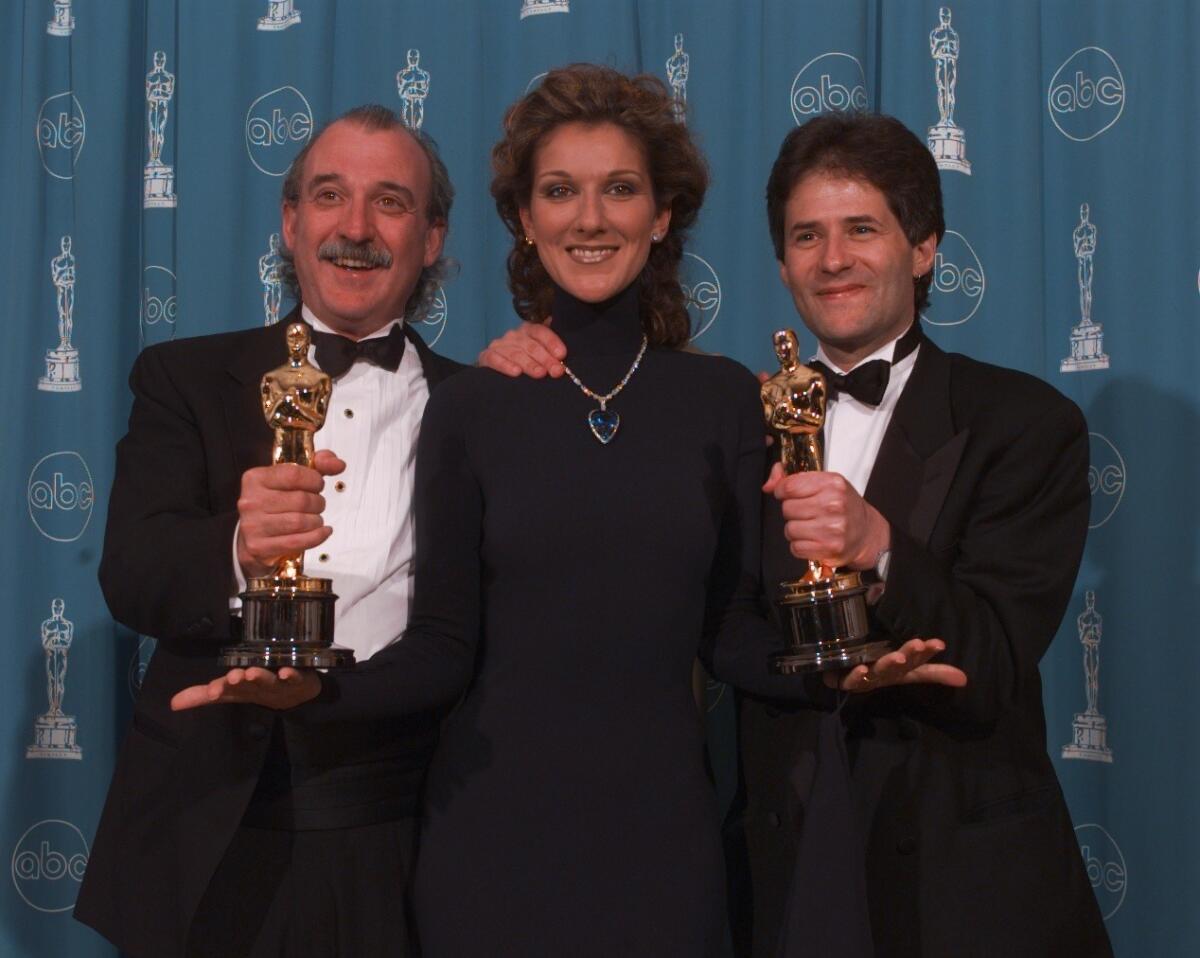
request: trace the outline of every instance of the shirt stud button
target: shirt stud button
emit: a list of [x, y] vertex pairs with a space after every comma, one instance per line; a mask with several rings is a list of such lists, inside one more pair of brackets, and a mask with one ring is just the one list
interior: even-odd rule
[[354, 411], [350, 408], [346, 408], [344, 411], [344, 416], [348, 419], [354, 418]]
[[329, 554], [323, 552], [318, 555], [318, 560], [323, 563], [329, 561]]
[[335, 482], [334, 487], [337, 492], [343, 492], [345, 488], [345, 482], [340, 480]]

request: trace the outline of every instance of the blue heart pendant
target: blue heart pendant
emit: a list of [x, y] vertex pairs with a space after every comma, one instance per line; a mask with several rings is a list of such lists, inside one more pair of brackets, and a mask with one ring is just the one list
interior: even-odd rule
[[588, 424], [594, 436], [603, 444], [607, 444], [615, 437], [621, 419], [617, 413], [602, 408], [592, 410], [588, 416]]

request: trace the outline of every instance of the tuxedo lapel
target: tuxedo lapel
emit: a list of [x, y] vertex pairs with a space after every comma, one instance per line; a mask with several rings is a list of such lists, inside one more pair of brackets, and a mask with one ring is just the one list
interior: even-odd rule
[[416, 349], [422, 365], [422, 370], [428, 385], [431, 390], [439, 383], [453, 373], [462, 368], [461, 364], [436, 354], [431, 350], [409, 322], [405, 321], [403, 326], [406, 337], [412, 346]]
[[223, 391], [222, 398], [230, 444], [239, 474], [250, 468], [270, 465], [273, 433], [264, 420], [261, 404], [261, 379], [267, 371], [283, 364], [288, 355], [285, 333], [289, 323], [301, 321], [299, 306], [274, 325], [261, 331], [262, 335], [249, 342], [227, 365], [228, 387]]
[[955, 431], [950, 400], [950, 362], [946, 354], [928, 340], [923, 340], [913, 372], [902, 394], [886, 431], [867, 486], [865, 499], [873, 505], [892, 523], [923, 543], [927, 543], [953, 479], [969, 434], [968, 430]]

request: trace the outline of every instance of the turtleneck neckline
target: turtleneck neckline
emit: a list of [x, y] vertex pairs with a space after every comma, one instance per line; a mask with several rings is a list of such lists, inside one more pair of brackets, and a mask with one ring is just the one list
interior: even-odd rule
[[563, 341], [568, 353], [568, 363], [574, 357], [589, 355], [634, 355], [640, 347], [643, 333], [639, 310], [639, 284], [635, 282], [618, 294], [604, 302], [590, 303], [581, 301], [559, 287], [555, 287], [551, 310], [552, 321], [551, 328]]

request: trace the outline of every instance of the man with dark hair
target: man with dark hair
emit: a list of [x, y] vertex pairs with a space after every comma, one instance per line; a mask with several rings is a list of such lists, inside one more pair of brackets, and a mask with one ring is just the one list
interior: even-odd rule
[[[223, 675], [217, 652], [231, 641], [231, 625], [247, 578], [269, 574], [279, 556], [304, 551], [308, 569], [335, 582], [337, 639], [362, 661], [401, 637], [411, 606], [414, 537], [410, 511], [417, 432], [429, 390], [459, 367], [429, 351], [409, 324], [437, 288], [453, 190], [433, 144], [382, 106], [354, 108], [323, 128], [297, 156], [283, 185], [280, 257], [300, 304], [278, 325], [167, 343], [143, 350], [130, 377], [134, 398], [128, 433], [119, 444], [100, 574], [104, 594], [116, 620], [159, 641], [135, 704], [75, 913], [136, 958], [180, 956], [409, 955], [404, 899], [412, 862], [417, 797], [437, 732], [437, 716], [312, 728], [262, 708], [237, 705], [197, 718], [170, 710], [169, 699], [178, 689]], [[271, 463], [272, 436], [260, 408], [260, 379], [286, 359], [285, 327], [300, 320], [312, 327], [312, 361], [336, 382], [313, 467]]]
[[[937, 245], [945, 231], [938, 170], [926, 146], [893, 117], [830, 114], [810, 121], [786, 137], [767, 184], [768, 219], [782, 279], [819, 347], [814, 365], [825, 373], [831, 395], [823, 434], [827, 472], [784, 476], [776, 465], [766, 488], [783, 506], [765, 510], [764, 582], [790, 578], [801, 556], [875, 575], [882, 590], [870, 613], [874, 632], [898, 642], [916, 634], [944, 639], [943, 662], [968, 674], [965, 688], [907, 685], [848, 699], [823, 712], [742, 698], [739, 717], [743, 791], [740, 807], [748, 855], [754, 956], [776, 955], [781, 940], [794, 948], [805, 936], [796, 902], [813, 892], [800, 886], [845, 848], [858, 848], [865, 871], [850, 880], [866, 893], [873, 954], [890, 958], [938, 958], [979, 954], [1095, 957], [1112, 953], [1048, 753], [1038, 663], [1055, 634], [1071, 594], [1085, 539], [1089, 511], [1087, 430], [1079, 408], [1038, 378], [943, 352], [923, 335], [918, 312], [926, 301]], [[842, 769], [853, 811], [840, 834], [807, 810], [825, 807], [817, 780], [831, 766]]]
[[[829, 393], [823, 436], [826, 471], [785, 476], [776, 465], [765, 488], [763, 582], [797, 578], [806, 559], [859, 570], [873, 581], [872, 631], [897, 643], [915, 636], [939, 636], [947, 645], [940, 661], [967, 674], [967, 685], [906, 684], [872, 690], [872, 672], [860, 676], [862, 696], [828, 695], [825, 710], [740, 697], [741, 790], [729, 823], [736, 935], [744, 955], [948, 958], [976, 955], [1094, 958], [1112, 954], [1046, 745], [1038, 665], [1065, 612], [1082, 553], [1089, 511], [1087, 430], [1079, 408], [1038, 378], [943, 352], [924, 336], [917, 311], [926, 303], [938, 243], [945, 232], [939, 174], [928, 148], [893, 117], [829, 114], [810, 121], [785, 138], [767, 188], [768, 220], [782, 279], [819, 347], [814, 365], [825, 374]], [[548, 328], [524, 326], [491, 345], [480, 360], [509, 374], [560, 375], [565, 352]]]

